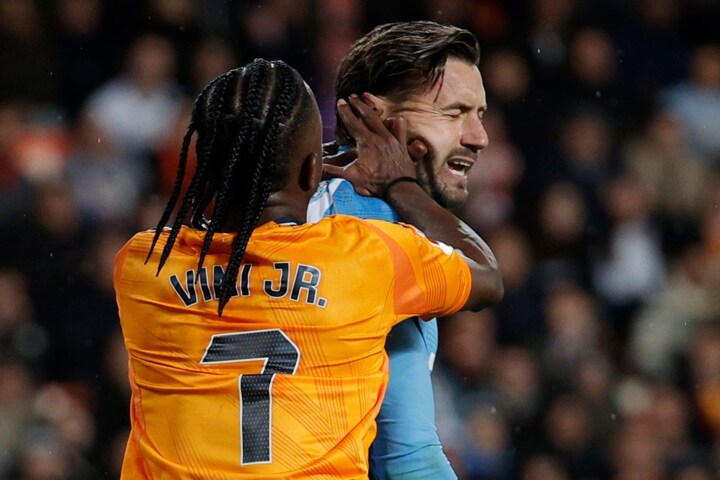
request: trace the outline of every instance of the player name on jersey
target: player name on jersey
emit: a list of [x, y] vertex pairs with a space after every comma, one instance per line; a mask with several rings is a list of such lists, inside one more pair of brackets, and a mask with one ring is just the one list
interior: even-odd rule
[[[254, 265], [247, 263], [241, 265], [238, 280], [233, 287], [232, 297], [247, 297], [259, 292], [272, 298], [279, 299], [289, 296], [292, 301], [300, 301], [323, 308], [327, 305], [327, 300], [318, 295], [318, 288], [321, 278], [321, 271], [316, 267], [310, 265], [300, 264], [295, 265], [290, 262], [276, 262], [272, 264], [276, 274], [273, 278], [261, 279], [261, 283], [251, 284], [250, 275]], [[169, 276], [169, 282], [184, 305], [190, 307], [196, 304], [201, 300], [205, 302], [215, 301], [220, 297], [221, 285], [225, 272], [221, 265], [204, 266], [199, 272], [194, 269], [187, 270], [183, 278], [175, 274]]]

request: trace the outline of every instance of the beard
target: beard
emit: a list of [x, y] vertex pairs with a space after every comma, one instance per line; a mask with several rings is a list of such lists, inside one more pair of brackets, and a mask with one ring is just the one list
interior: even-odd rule
[[427, 155], [417, 163], [416, 170], [417, 179], [423, 189], [440, 205], [446, 209], [452, 209], [460, 207], [466, 202], [469, 193], [467, 187], [467, 182], [463, 185], [448, 185], [442, 178], [447, 162], [452, 155], [438, 163], [437, 156], [434, 152], [429, 151]]

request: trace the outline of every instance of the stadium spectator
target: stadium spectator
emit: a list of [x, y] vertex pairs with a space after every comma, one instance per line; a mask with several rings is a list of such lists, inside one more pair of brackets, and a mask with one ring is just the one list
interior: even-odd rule
[[30, 103], [39, 109], [50, 107], [55, 102], [58, 88], [52, 73], [57, 69], [57, 58], [53, 54], [54, 46], [48, 32], [42, 10], [36, 0], [8, 0], [0, 3], [0, 64], [4, 65], [0, 79], [0, 101], [21, 101]]
[[[61, 380], [82, 392], [97, 429], [94, 448], [81, 450], [67, 442], [71, 456], [91, 465], [90, 479], [117, 479], [126, 439], [128, 389], [119, 385], [101, 365], [88, 366], [101, 378], [70, 380], [73, 367], [56, 353], [77, 347], [72, 331], [58, 335], [58, 315], [71, 320], [61, 328], [75, 325], [64, 294], [83, 283], [95, 256], [93, 236], [101, 237], [116, 213], [99, 215], [96, 211], [128, 211], [129, 222], [110, 226], [126, 236], [157, 224], [173, 184], [180, 142], [197, 90], [214, 77], [207, 64], [220, 60], [205, 47], [205, 38], [218, 38], [234, 59], [224, 70], [250, 61], [261, 52], [299, 66], [321, 101], [326, 140], [334, 136], [334, 64], [354, 40], [381, 23], [426, 19], [466, 27], [482, 41], [481, 64], [489, 106], [485, 119], [491, 149], [519, 151], [522, 163], [517, 186], [503, 191], [513, 206], [500, 223], [484, 222], [487, 237], [502, 266], [507, 293], [501, 304], [470, 319], [481, 324], [468, 338], [479, 338], [476, 351], [452, 326], [439, 348], [435, 378], [438, 431], [461, 480], [469, 480], [470, 465], [457, 452], [472, 445], [468, 430], [472, 409], [458, 408], [468, 398], [487, 400], [498, 396], [488, 370], [508, 347], [522, 347], [537, 373], [542, 414], [560, 393], [579, 397], [592, 412], [599, 436], [592, 447], [609, 468], [600, 480], [637, 479], [646, 474], [674, 480], [717, 478], [720, 467], [720, 442], [714, 425], [716, 398], [714, 329], [720, 319], [717, 266], [720, 243], [718, 156], [702, 145], [718, 137], [715, 62], [701, 52], [716, 48], [720, 9], [714, 0], [642, 0], [637, 2], [438, 0], [364, 2], [359, 0], [202, 0], [163, 1], [159, 0], [4, 0], [0, 2], [0, 198], [0, 271], [11, 272], [9, 293], [0, 300], [0, 309], [7, 314], [18, 309], [46, 332], [46, 350], [31, 360], [16, 357], [0, 360], [0, 375], [12, 376], [13, 407], [0, 406], [0, 417], [21, 419], [20, 431], [33, 422], [32, 404], [44, 387]], [[615, 109], [604, 92], [593, 100], [611, 134], [610, 173], [596, 182], [601, 193], [620, 172], [635, 174], [649, 196], [648, 216], [659, 237], [665, 278], [625, 321], [628, 337], [603, 336], [602, 351], [593, 350], [562, 376], [562, 392], [555, 374], [548, 376], [542, 355], [551, 339], [545, 325], [543, 306], [560, 281], [578, 285], [598, 308], [600, 326], [608, 323], [605, 297], [589, 279], [610, 231], [600, 202], [585, 200], [583, 187], [562, 168], [559, 134], [571, 120], [565, 115], [588, 107], [563, 91], [570, 74], [604, 58], [615, 72], [610, 89], [618, 94]], [[181, 117], [162, 117], [153, 127], [166, 130], [151, 156], [139, 162], [146, 168], [145, 182], [114, 198], [118, 205], [92, 205], [79, 177], [68, 183], [73, 152], [88, 150], [88, 144], [75, 145], [83, 117], [76, 115], [101, 85], [124, 74], [122, 53], [146, 34], [160, 32], [183, 45], [169, 83], [182, 86], [168, 103]], [[691, 400], [689, 442], [706, 454], [669, 467], [661, 455], [650, 455], [657, 430], [641, 428], [627, 411], [642, 409], [652, 397], [653, 386], [665, 386]], [[544, 433], [538, 420], [516, 420], [501, 413], [513, 452], [513, 476], [530, 480], [570, 480], [568, 460], [544, 449]], [[13, 430], [1, 434], [2, 478], [19, 478], [20, 452], [31, 443]], [[483, 372], [462, 394], [450, 386], [464, 376], [454, 363], [460, 351], [469, 351]], [[103, 289], [88, 289], [82, 317], [107, 320]], [[584, 31], [596, 39], [585, 44], [605, 53], [577, 64], [571, 47]], [[495, 207], [480, 204], [488, 196], [475, 187], [465, 208], [469, 216]], [[470, 172], [480, 186], [500, 179], [478, 164]], [[197, 53], [204, 56], [205, 82], [187, 73]], [[144, 104], [124, 105], [135, 123], [145, 124]], [[92, 334], [80, 350], [104, 351]], [[127, 167], [136, 159], [121, 152], [116, 159]], [[619, 124], [607, 109], [628, 113]], [[12, 299], [28, 295], [29, 307]], [[602, 136], [591, 128], [588, 140]], [[26, 413], [14, 416], [22, 403]]]
[[122, 154], [129, 170], [142, 172], [140, 189], [151, 188], [155, 180], [150, 164], [149, 157], [160, 141], [168, 132], [178, 114], [181, 96], [175, 77], [176, 59], [172, 44], [167, 38], [154, 34], [146, 34], [134, 40], [127, 53], [125, 68], [123, 72], [99, 87], [87, 100], [83, 111], [101, 131], [100, 140], [110, 141]]
[[105, 26], [105, 13], [102, 0], [59, 0], [54, 3], [53, 15], [54, 23], [53, 41], [59, 58], [63, 59], [58, 66], [58, 87], [59, 103], [71, 118], [80, 110], [88, 94], [96, 89], [111, 76], [119, 55], [117, 43], [109, 34]]
[[705, 44], [698, 47], [693, 53], [688, 73], [684, 82], [669, 88], [664, 92], [663, 99], [668, 108], [680, 121], [693, 149], [704, 159], [709, 167], [716, 168], [720, 161], [720, 141], [717, 136], [720, 125], [716, 112], [720, 107], [720, 47], [716, 44]]
[[627, 140], [623, 153], [623, 165], [641, 181], [658, 216], [659, 222], [678, 223], [697, 222], [708, 194], [709, 186], [708, 170], [699, 156], [693, 153], [680, 120], [667, 110], [659, 110], [652, 113], [639, 136]]
[[606, 244], [602, 250], [598, 249], [593, 268], [593, 279], [597, 293], [608, 309], [611, 322], [615, 327], [617, 332], [624, 336], [630, 318], [639, 306], [649, 299], [664, 283], [665, 267], [662, 255], [660, 233], [652, 218], [652, 206], [647, 192], [638, 178], [631, 174], [623, 174], [606, 183], [604, 195], [605, 210], [610, 221], [606, 233]]

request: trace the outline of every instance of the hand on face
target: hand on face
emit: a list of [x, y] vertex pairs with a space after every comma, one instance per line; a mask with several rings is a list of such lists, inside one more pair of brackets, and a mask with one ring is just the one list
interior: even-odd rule
[[404, 117], [408, 123], [408, 136], [419, 138], [426, 144], [429, 151], [417, 165], [417, 177], [425, 191], [444, 207], [451, 208], [462, 205], [468, 197], [468, 172], [478, 162], [480, 153], [488, 144], [487, 133], [482, 124], [482, 118], [487, 106], [485, 92], [479, 70], [475, 65], [456, 59], [449, 59], [446, 64], [443, 80], [429, 89], [417, 91], [400, 102], [384, 101], [386, 115]]
[[[354, 147], [341, 150], [338, 144], [335, 141], [323, 144], [323, 165], [329, 165], [343, 167], [348, 165], [357, 159], [357, 149]], [[327, 173], [325, 167], [323, 170], [323, 179], [326, 179]]]
[[416, 169], [413, 159], [421, 158], [428, 150], [420, 140], [413, 140], [408, 146], [406, 121], [401, 117], [389, 118], [383, 121], [368, 99], [354, 95], [349, 98], [349, 103], [342, 99], [338, 101], [337, 110], [348, 131], [356, 141], [357, 160], [342, 167], [331, 164], [324, 165], [324, 173], [326, 177], [336, 177], [343, 178], [351, 182], [360, 195], [381, 197], [387, 184], [400, 177], [416, 177]]

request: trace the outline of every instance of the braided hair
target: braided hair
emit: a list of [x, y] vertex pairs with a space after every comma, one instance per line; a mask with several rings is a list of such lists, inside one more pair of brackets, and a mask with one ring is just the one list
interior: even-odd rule
[[[222, 315], [222, 311], [236, 289], [235, 284], [248, 241], [259, 220], [269, 195], [283, 188], [287, 172], [289, 149], [313, 110], [313, 97], [298, 72], [284, 62], [257, 59], [245, 66], [225, 73], [208, 84], [196, 99], [189, 124], [182, 145], [176, 179], [164, 211], [158, 223], [146, 261], [150, 258], [161, 234], [176, 207], [178, 208], [158, 264], [157, 275], [161, 271], [171, 252], [180, 229], [189, 213], [191, 226], [206, 231], [197, 267], [199, 273], [211, 245], [214, 234], [223, 224], [231, 210], [240, 217], [240, 221], [220, 288], [218, 315]], [[188, 163], [187, 159], [192, 137], [197, 132], [197, 165], [189, 186], [182, 199], [180, 197]], [[203, 215], [214, 200], [208, 219]]]

